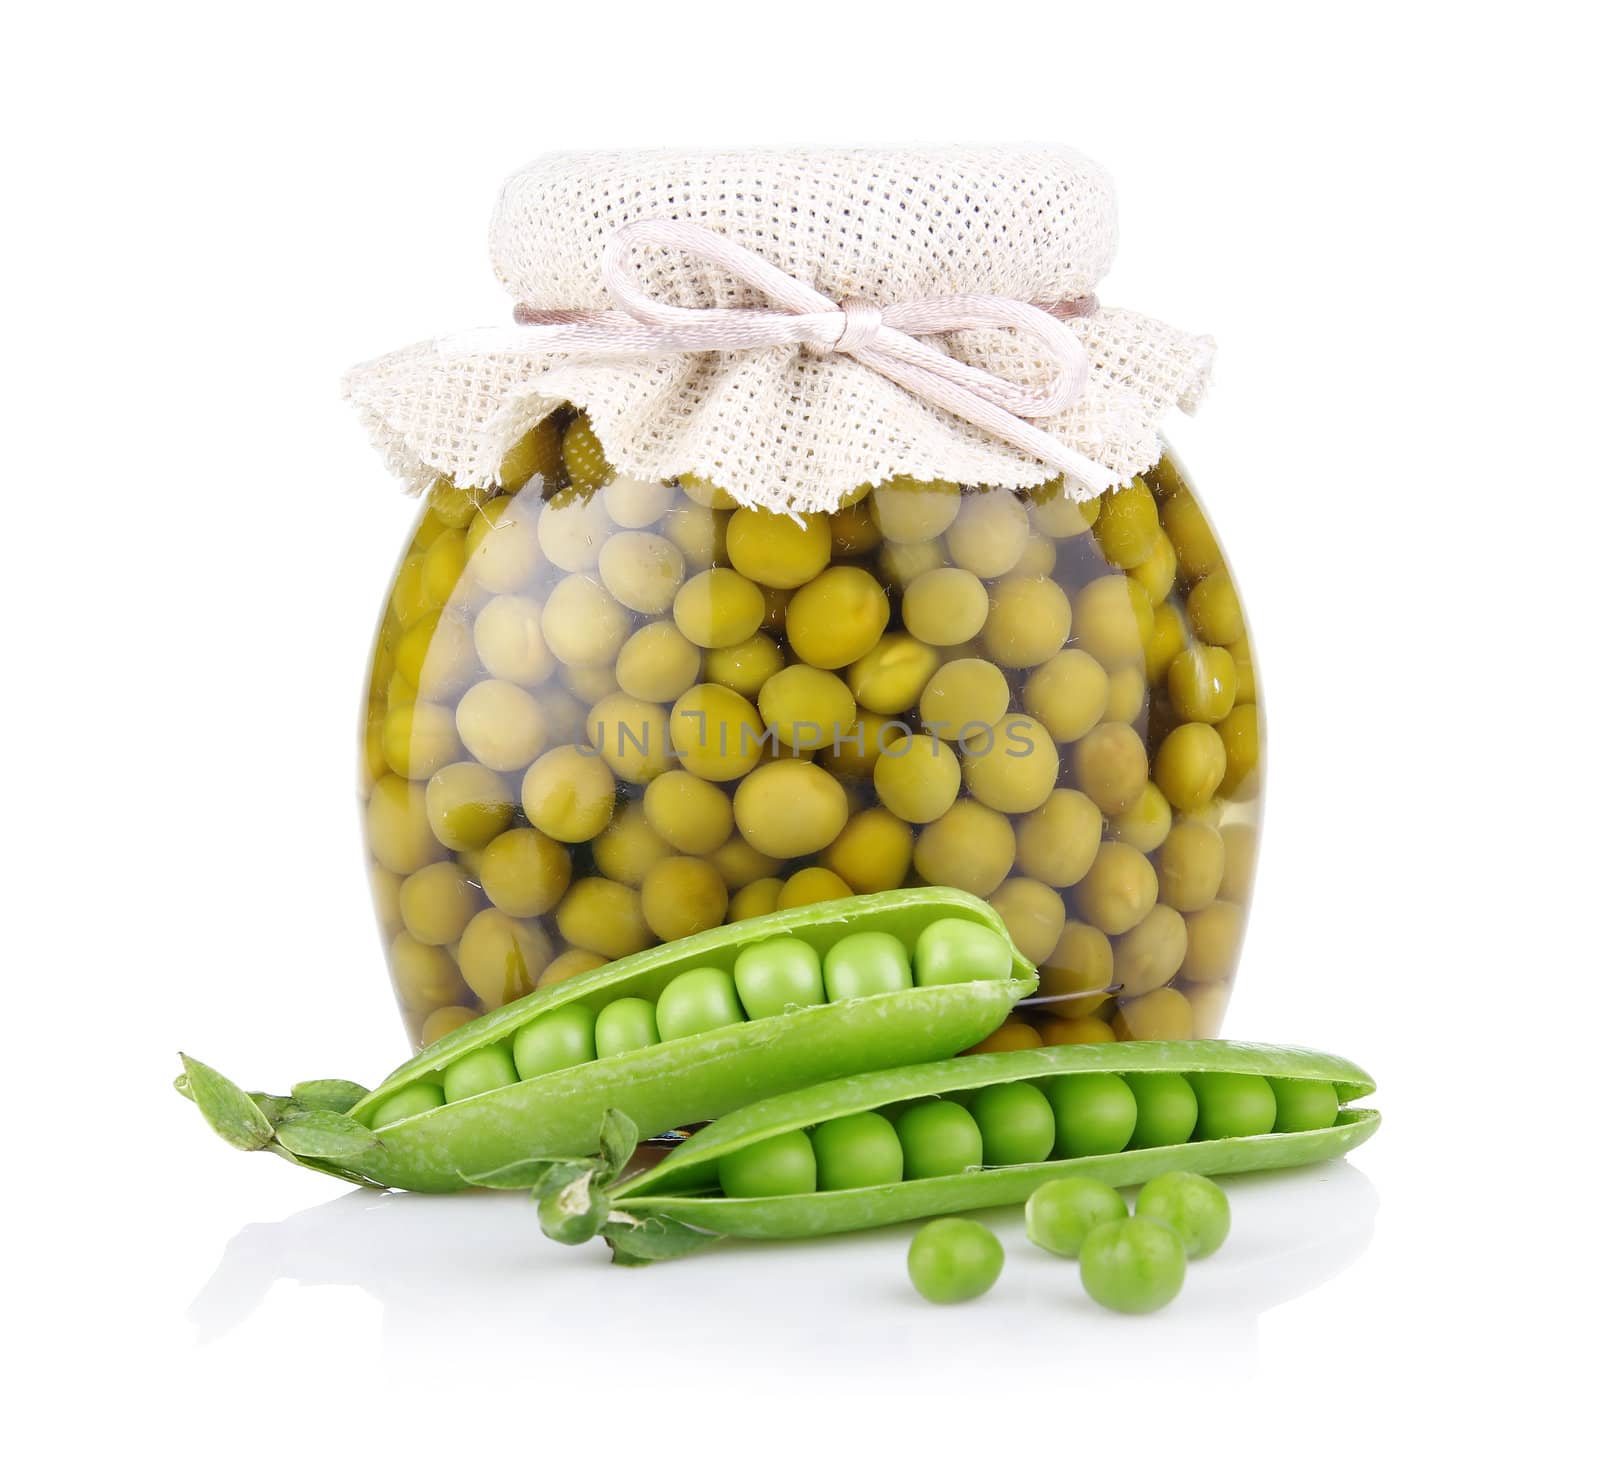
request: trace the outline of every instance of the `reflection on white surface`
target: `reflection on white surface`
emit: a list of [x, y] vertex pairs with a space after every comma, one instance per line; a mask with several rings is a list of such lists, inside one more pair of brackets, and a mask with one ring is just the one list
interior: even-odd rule
[[1233, 1232], [1217, 1256], [1192, 1264], [1184, 1293], [1159, 1318], [1162, 1327], [1104, 1312], [1083, 1295], [1075, 1265], [1047, 1255], [1026, 1242], [1019, 1208], [981, 1214], [1007, 1245], [1007, 1269], [991, 1295], [962, 1309], [936, 1309], [916, 1299], [905, 1277], [904, 1255], [914, 1224], [802, 1244], [722, 1243], [692, 1257], [635, 1271], [612, 1267], [602, 1243], [571, 1249], [544, 1240], [525, 1195], [479, 1194], [443, 1197], [356, 1192], [272, 1223], [248, 1225], [227, 1244], [220, 1264], [188, 1310], [202, 1347], [226, 1335], [247, 1336], [257, 1307], [278, 1282], [356, 1287], [382, 1304], [384, 1347], [404, 1356], [512, 1350], [521, 1366], [613, 1367], [631, 1355], [659, 1364], [721, 1361], [726, 1371], [790, 1369], [812, 1377], [846, 1373], [892, 1352], [904, 1368], [947, 1363], [951, 1353], [969, 1354], [978, 1315], [987, 1356], [1022, 1347], [1035, 1367], [1046, 1337], [1050, 1365], [1179, 1358], [1193, 1365], [1254, 1360], [1260, 1315], [1316, 1288], [1358, 1260], [1372, 1238], [1378, 1206], [1376, 1189], [1358, 1168], [1342, 1161], [1276, 1174], [1226, 1180], [1233, 1211]]

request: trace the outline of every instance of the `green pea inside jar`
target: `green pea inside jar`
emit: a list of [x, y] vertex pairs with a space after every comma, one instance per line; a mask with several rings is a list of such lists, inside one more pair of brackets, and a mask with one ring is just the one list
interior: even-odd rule
[[[585, 415], [565, 407], [532, 429], [508, 456], [498, 489], [433, 486], [391, 582], [369, 666], [361, 764], [369, 870], [393, 984], [413, 1042], [432, 1042], [470, 1019], [606, 961], [799, 902], [925, 884], [953, 886], [991, 900], [1041, 979], [1040, 990], [979, 1049], [1217, 1035], [1237, 968], [1249, 907], [1260, 815], [1262, 726], [1251, 642], [1229, 566], [1187, 477], [1170, 453], [1127, 486], [1081, 501], [1059, 480], [1025, 491], [895, 478], [851, 493], [833, 510], [794, 517], [738, 504], [705, 477], [645, 482], [617, 472]], [[843, 954], [834, 975], [728, 976], [704, 1017], [795, 1005], [906, 981], [893, 956]], [[975, 952], [941, 960], [953, 974], [994, 960]]]

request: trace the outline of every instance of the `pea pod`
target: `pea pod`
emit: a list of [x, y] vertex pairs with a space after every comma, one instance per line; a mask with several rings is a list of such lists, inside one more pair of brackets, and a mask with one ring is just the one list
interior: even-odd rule
[[[525, 1159], [580, 1161], [599, 1147], [606, 1114], [623, 1113], [644, 1135], [711, 1118], [766, 1097], [825, 1080], [952, 1055], [986, 1036], [1036, 983], [1033, 969], [1012, 944], [998, 915], [983, 901], [953, 889], [929, 887], [856, 896], [756, 917], [659, 946], [537, 991], [462, 1027], [413, 1057], [370, 1092], [318, 1090], [317, 1099], [350, 1098], [343, 1125], [331, 1124], [324, 1110], [309, 1127], [295, 1100], [248, 1094], [192, 1062], [179, 1088], [201, 1105], [209, 1123], [237, 1146], [270, 1149], [329, 1172], [377, 1186], [443, 1193], [481, 1182], [521, 1185]], [[511, 1043], [529, 1022], [577, 1003], [595, 1010], [621, 999], [655, 1004], [670, 981], [696, 970], [733, 971], [736, 958], [750, 946], [777, 938], [796, 937], [822, 958], [844, 938], [865, 933], [890, 934], [909, 950], [932, 924], [945, 919], [962, 919], [999, 938], [997, 974], [815, 1003], [593, 1059], [519, 1081], [510, 1058]], [[458, 1075], [463, 1062], [491, 1078], [490, 1088], [441, 1104], [447, 1072]], [[387, 1121], [414, 1096], [424, 1109]]]
[[[677, 1147], [657, 1166], [609, 1190], [608, 1213], [597, 1231], [609, 1237], [619, 1262], [633, 1264], [684, 1253], [719, 1236], [773, 1239], [809, 1237], [873, 1227], [921, 1217], [1024, 1202], [1040, 1183], [1062, 1176], [1089, 1175], [1117, 1187], [1137, 1184], [1170, 1170], [1226, 1174], [1293, 1166], [1338, 1157], [1368, 1139], [1380, 1123], [1376, 1111], [1348, 1107], [1375, 1086], [1366, 1072], [1341, 1058], [1312, 1051], [1219, 1041], [1088, 1044], [966, 1056], [832, 1081], [759, 1101], [722, 1117]], [[1021, 1081], [1048, 1086], [1057, 1077], [1181, 1077], [1203, 1092], [1206, 1078], [1265, 1078], [1271, 1083], [1328, 1083], [1337, 1101], [1337, 1113], [1325, 1124], [1289, 1132], [1216, 1137], [1004, 1166], [982, 1167], [872, 1186], [730, 1198], [718, 1186], [725, 1160], [773, 1140], [794, 1136], [835, 1120], [956, 1095], [971, 1101], [981, 1090]], [[1192, 1113], [1183, 1128], [1198, 1131]]]

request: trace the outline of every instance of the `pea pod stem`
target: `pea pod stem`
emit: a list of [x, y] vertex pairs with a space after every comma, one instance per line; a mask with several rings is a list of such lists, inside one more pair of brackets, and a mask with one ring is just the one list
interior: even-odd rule
[[321, 1101], [354, 1102], [362, 1088], [347, 1082], [305, 1084], [288, 1097], [248, 1092], [197, 1059], [179, 1054], [185, 1070], [174, 1080], [177, 1091], [196, 1105], [213, 1131], [241, 1151], [267, 1151], [302, 1167], [360, 1185], [370, 1181], [354, 1166], [382, 1147], [372, 1132], [340, 1111], [315, 1105]]

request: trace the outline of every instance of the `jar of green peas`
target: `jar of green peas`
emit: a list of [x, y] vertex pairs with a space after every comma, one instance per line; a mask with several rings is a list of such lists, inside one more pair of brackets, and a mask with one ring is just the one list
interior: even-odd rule
[[516, 325], [429, 343], [356, 370], [350, 390], [390, 457], [422, 492], [421, 509], [384, 599], [367, 678], [361, 776], [366, 852], [391, 979], [413, 1041], [428, 1044], [475, 1015], [628, 954], [731, 921], [832, 898], [933, 883], [986, 897], [1041, 976], [1038, 990], [980, 1048], [1216, 1036], [1240, 960], [1260, 826], [1263, 730], [1250, 634], [1232, 569], [1188, 473], [1157, 433], [1160, 414], [1198, 399], [1211, 344], [1094, 299], [1113, 231], [1109, 187], [1096, 166], [1065, 150], [991, 148], [579, 155], [540, 160], [509, 182], [494, 224], [495, 264], [519, 301]]

